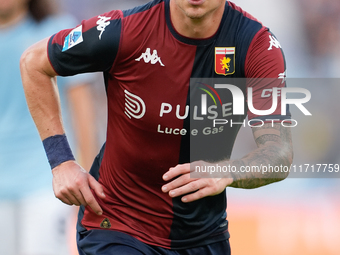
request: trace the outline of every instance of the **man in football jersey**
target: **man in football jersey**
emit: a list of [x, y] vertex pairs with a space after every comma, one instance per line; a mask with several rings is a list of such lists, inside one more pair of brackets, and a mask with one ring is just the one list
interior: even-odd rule
[[[222, 127], [214, 136], [210, 136], [199, 157], [189, 155], [197, 133], [192, 125], [197, 118], [188, 104], [190, 97], [189, 88], [190, 78], [269, 78], [267, 82], [253, 80], [237, 88], [243, 91], [251, 87], [256, 109], [268, 109], [271, 105], [271, 97], [261, 96], [264, 89], [271, 91], [284, 87], [285, 64], [281, 46], [273, 34], [258, 21], [233, 3], [223, 0], [155, 0], [145, 5], [124, 11], [111, 11], [84, 21], [77, 27], [62, 31], [28, 49], [21, 59], [22, 76], [28, 104], [44, 145], [53, 173], [53, 186], [56, 197], [68, 205], [81, 205], [77, 226], [79, 254], [230, 254], [228, 224], [226, 217], [226, 187], [255, 188], [284, 179], [287, 172], [227, 172], [220, 178], [191, 178], [192, 166], [209, 166], [213, 163], [236, 168], [264, 165], [289, 166], [292, 161], [292, 151], [290, 131], [279, 123], [288, 116], [280, 115], [280, 108], [267, 116], [257, 116], [248, 110], [248, 119], [261, 124], [252, 128], [258, 148], [239, 160], [229, 160], [239, 126]], [[54, 76], [59, 75], [65, 76], [94, 71], [103, 71], [108, 101], [108, 126], [106, 143], [95, 160], [89, 175], [75, 162], [62, 126]], [[233, 121], [242, 122], [246, 116], [233, 116]], [[210, 152], [216, 145], [220, 151], [215, 155]], [[233, 100], [229, 95], [222, 99]]]

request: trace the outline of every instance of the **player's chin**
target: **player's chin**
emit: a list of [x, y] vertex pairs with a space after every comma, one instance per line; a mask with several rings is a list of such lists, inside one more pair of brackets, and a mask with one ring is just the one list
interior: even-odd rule
[[194, 20], [200, 20], [207, 14], [203, 11], [198, 9], [192, 9], [194, 10], [189, 10], [186, 12], [186, 16], [191, 19]]

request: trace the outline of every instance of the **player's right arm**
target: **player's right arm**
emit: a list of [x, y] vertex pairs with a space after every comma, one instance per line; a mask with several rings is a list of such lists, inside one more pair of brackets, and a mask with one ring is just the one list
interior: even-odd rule
[[122, 12], [118, 11], [112, 11], [84, 21], [78, 26], [72, 29], [66, 29], [59, 32], [47, 39], [40, 42], [29, 48], [23, 55], [21, 61], [21, 68], [23, 83], [28, 105], [32, 116], [35, 122], [46, 150], [45, 141], [52, 141], [52, 148], [55, 147], [52, 153], [58, 159], [60, 153], [63, 160], [57, 161], [58, 165], [51, 166], [53, 174], [53, 187], [56, 196], [66, 204], [85, 205], [89, 205], [95, 213], [101, 214], [102, 210], [91, 191], [92, 188], [99, 198], [105, 198], [101, 185], [89, 174], [76, 163], [69, 155], [65, 155], [65, 149], [54, 146], [55, 137], [62, 139], [62, 144], [68, 144], [63, 136], [64, 130], [61, 117], [59, 99], [55, 76], [69, 76], [89, 72], [106, 71], [111, 69], [117, 53], [120, 41]]
[[[27, 102], [30, 111], [33, 119], [36, 125], [42, 141], [57, 135], [63, 135], [65, 132], [62, 123], [58, 90], [56, 82], [56, 73], [51, 65], [47, 55], [47, 48], [48, 40], [46, 39], [32, 46], [26, 50], [21, 59], [20, 64], [22, 79]], [[93, 195], [90, 189], [93, 189], [98, 197], [105, 199], [102, 186], [89, 174], [73, 160], [68, 160], [52, 168], [53, 178], [53, 187], [56, 197], [65, 203], [71, 205], [88, 205], [98, 214], [102, 214], [102, 210]], [[61, 155], [64, 152], [60, 151]]]

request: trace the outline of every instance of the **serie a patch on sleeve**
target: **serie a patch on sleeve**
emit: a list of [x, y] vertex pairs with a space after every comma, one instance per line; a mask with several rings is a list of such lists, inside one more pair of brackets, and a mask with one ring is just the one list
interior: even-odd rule
[[64, 52], [79, 44], [83, 42], [82, 29], [82, 25], [80, 25], [80, 26], [74, 29], [70, 32], [68, 36], [66, 36], [63, 47], [62, 52]]

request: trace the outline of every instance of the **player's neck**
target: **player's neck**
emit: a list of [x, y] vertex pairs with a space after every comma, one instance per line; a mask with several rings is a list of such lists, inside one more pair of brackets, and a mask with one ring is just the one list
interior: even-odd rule
[[225, 6], [224, 4], [218, 8], [212, 11], [207, 13], [199, 18], [192, 18], [185, 14], [174, 2], [175, 1], [170, 1], [170, 14], [172, 23], [177, 32], [183, 36], [191, 38], [201, 39], [208, 38], [214, 35], [218, 29], [224, 12]]

